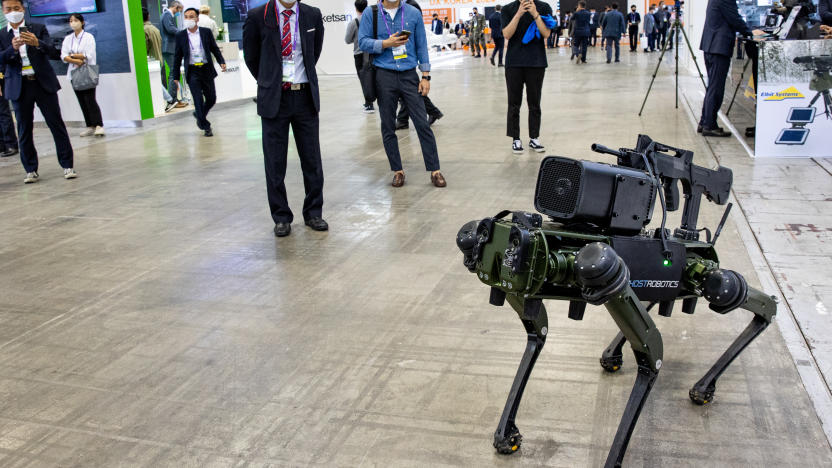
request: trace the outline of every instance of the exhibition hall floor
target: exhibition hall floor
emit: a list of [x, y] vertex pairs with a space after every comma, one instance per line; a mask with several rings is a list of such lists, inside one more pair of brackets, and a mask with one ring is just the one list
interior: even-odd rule
[[[446, 116], [434, 125], [447, 189], [433, 188], [425, 171], [414, 129], [399, 132], [408, 183], [394, 190], [380, 138], [378, 115], [363, 115], [356, 77], [322, 77], [321, 143], [326, 181], [324, 215], [332, 230], [314, 233], [299, 222], [304, 188], [294, 145], [290, 148], [287, 184], [296, 219], [291, 237], [276, 240], [266, 201], [259, 118], [251, 101], [212, 112], [215, 138], [203, 138], [190, 118], [174, 117], [143, 129], [117, 132], [103, 140], [77, 140], [76, 181], [63, 180], [46, 129], [36, 129], [41, 154], [40, 183], [24, 186], [19, 161], [0, 161], [0, 465], [7, 467], [75, 466], [212, 467], [307, 466], [524, 466], [595, 467], [603, 464], [636, 374], [631, 352], [618, 374], [604, 374], [597, 359], [617, 330], [604, 307], [590, 307], [582, 323], [567, 319], [567, 303], [548, 303], [550, 331], [516, 421], [525, 438], [519, 454], [499, 457], [491, 446], [493, 435], [527, 338], [512, 309], [488, 306], [488, 289], [464, 268], [454, 237], [463, 223], [508, 209], [533, 210], [534, 184], [542, 154], [513, 155], [505, 133], [505, 87], [502, 70], [454, 51], [434, 73], [431, 96]], [[745, 310], [718, 316], [701, 301], [695, 314], [655, 318], [664, 338], [664, 365], [632, 438], [624, 466], [831, 466], [832, 449], [781, 331], [780, 318], [736, 360], [719, 381], [714, 402], [706, 407], [692, 405], [687, 392], [752, 318]], [[696, 134], [685, 100], [676, 111], [670, 69], [659, 78], [642, 119], [636, 116], [658, 55], [622, 53], [622, 63], [607, 66], [593, 49], [589, 65], [575, 66], [561, 48], [552, 53], [544, 87], [542, 140], [549, 154], [613, 162], [588, 150], [592, 142], [620, 148], [634, 145], [638, 134], [697, 152], [695, 162], [708, 168], [716, 163], [710, 146]], [[776, 286], [757, 275], [761, 261], [743, 211], [735, 209], [718, 243], [723, 266], [740, 272], [753, 284], [774, 295]], [[704, 202], [699, 225], [715, 228], [723, 208]], [[754, 160], [738, 161], [736, 171], [751, 171]], [[528, 139], [524, 105], [522, 121], [524, 145]]]

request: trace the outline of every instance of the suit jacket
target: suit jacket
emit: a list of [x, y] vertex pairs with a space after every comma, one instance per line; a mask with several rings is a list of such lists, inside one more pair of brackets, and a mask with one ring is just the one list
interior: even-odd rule
[[605, 37], [618, 38], [626, 32], [626, 23], [623, 14], [616, 10], [612, 10], [605, 15], [602, 20], [602, 36]]
[[[183, 60], [185, 65], [185, 76], [188, 77], [188, 71], [190, 67], [191, 51], [188, 35], [188, 30], [181, 30], [175, 37], [175, 43], [174, 64], [171, 73], [174, 80], [180, 80], [180, 71]], [[216, 78], [217, 73], [213, 63], [212, 55], [217, 58], [217, 63], [225, 65], [225, 61], [217, 44], [211, 29], [202, 27], [198, 28], [204, 54], [205, 64], [212, 78]]]
[[454, 31], [456, 35], [460, 36], [464, 34], [465, 34], [465, 26], [462, 24], [457, 23], [454, 28]]
[[[47, 93], [57, 93], [61, 87], [49, 60], [60, 60], [60, 50], [53, 46], [48, 32], [45, 26], [41, 24], [27, 22], [26, 25], [31, 33], [39, 39], [39, 47], [27, 46], [27, 53], [38, 83]], [[14, 101], [19, 99], [22, 87], [22, 62], [18, 51], [13, 48], [12, 43], [15, 33], [3, 27], [0, 31], [0, 63], [4, 68], [5, 84], [4, 95], [6, 99]]]
[[699, 50], [709, 53], [731, 57], [736, 40], [736, 32], [748, 37], [753, 33], [740, 15], [735, 0], [710, 0], [707, 7], [704, 27]]
[[601, 11], [603, 12], [597, 12], [594, 19], [594, 23], [590, 27], [594, 29], [601, 26], [605, 16], [606, 15], [606, 11]]
[[169, 9], [165, 9], [161, 17], [161, 21], [160, 22], [161, 26], [160, 30], [162, 38], [162, 52], [168, 54], [175, 54], [175, 36], [179, 31], [175, 19]]
[[654, 14], [646, 13], [644, 18], [643, 29], [645, 35], [648, 35], [652, 33], [657, 32], [656, 24]]
[[588, 37], [590, 34], [590, 28], [589, 24], [591, 13], [587, 10], [584, 9], [574, 13], [571, 19], [572, 27], [573, 31], [573, 35], [577, 37]]
[[440, 19], [436, 19], [431, 22], [433, 23], [432, 24], [431, 29], [434, 34], [438, 35], [442, 35], [443, 33], [444, 28], [444, 24]]
[[489, 27], [491, 30], [491, 34], [492, 38], [503, 38], [501, 19], [501, 13], [496, 11], [489, 17]]
[[[282, 61], [281, 30], [274, 14], [277, 8], [276, 0], [269, 0], [265, 5], [249, 10], [243, 29], [243, 47], [246, 65], [258, 83], [257, 100], [258, 115], [267, 118], [275, 118], [278, 114], [282, 91]], [[324, 27], [320, 10], [305, 3], [299, 2], [298, 29], [300, 36], [304, 65], [316, 110], [320, 111], [320, 103], [318, 79], [315, 67], [322, 50], [324, 34]]]
[[669, 23], [669, 13], [663, 9], [659, 8], [654, 14], [654, 17], [656, 24], [657, 29], [662, 29], [665, 27], [669, 26], [668, 21]]

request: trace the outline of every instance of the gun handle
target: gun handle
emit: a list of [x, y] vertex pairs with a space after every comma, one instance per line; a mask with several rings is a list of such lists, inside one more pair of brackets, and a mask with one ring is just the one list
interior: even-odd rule
[[668, 179], [663, 180], [663, 186], [666, 206], [668, 211], [674, 211], [678, 209], [680, 202], [678, 186], [677, 179]]

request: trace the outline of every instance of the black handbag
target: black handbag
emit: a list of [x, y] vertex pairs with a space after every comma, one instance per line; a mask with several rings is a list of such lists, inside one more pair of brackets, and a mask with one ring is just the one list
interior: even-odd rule
[[[374, 55], [375, 54], [365, 53], [360, 79], [362, 90], [367, 98], [371, 98], [371, 102], [377, 100], [376, 69], [373, 63]], [[372, 5], [373, 21], [373, 35], [374, 39], [378, 39], [378, 26], [377, 22], [378, 16], [378, 5]]]

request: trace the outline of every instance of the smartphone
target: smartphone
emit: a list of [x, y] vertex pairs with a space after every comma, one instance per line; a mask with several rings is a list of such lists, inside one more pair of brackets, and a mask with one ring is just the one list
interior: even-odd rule
[[404, 36], [408, 38], [411, 36], [412, 32], [408, 30], [403, 30], [399, 32], [399, 36], [400, 35]]
[[20, 26], [19, 28], [19, 32], [22, 33], [28, 33], [29, 31], [28, 27], [24, 26]]

